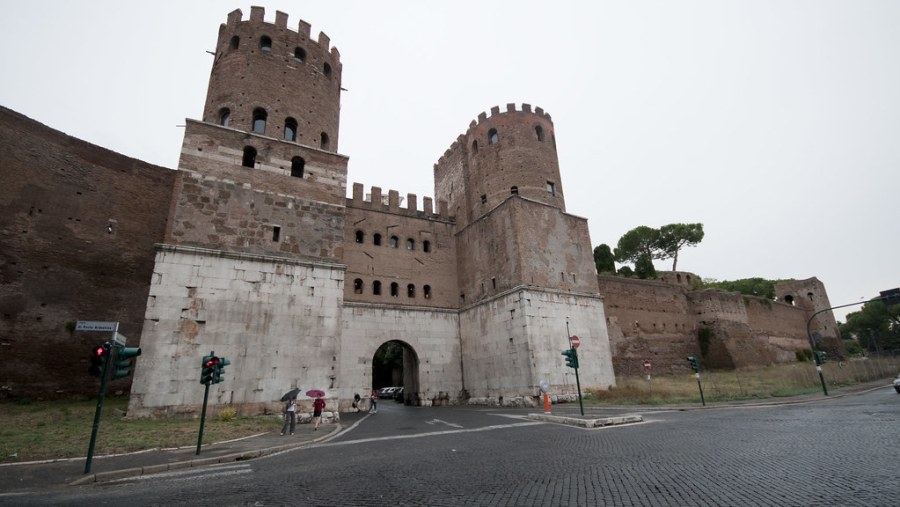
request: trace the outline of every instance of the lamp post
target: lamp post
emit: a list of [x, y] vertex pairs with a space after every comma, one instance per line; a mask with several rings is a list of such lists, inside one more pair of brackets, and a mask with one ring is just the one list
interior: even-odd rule
[[821, 313], [835, 309], [858, 305], [881, 300], [889, 298], [886, 296], [879, 297], [864, 301], [835, 306], [814, 312], [807, 321], [807, 334], [817, 371], [822, 387], [824, 395], [828, 395], [826, 384], [823, 375], [819, 357], [816, 353], [816, 346], [811, 333], [811, 323], [815, 316]]

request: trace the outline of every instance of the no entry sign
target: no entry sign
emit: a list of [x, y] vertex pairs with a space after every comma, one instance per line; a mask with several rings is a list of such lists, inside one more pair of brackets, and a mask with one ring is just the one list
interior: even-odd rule
[[652, 364], [650, 360], [644, 360], [643, 362], [643, 366], [646, 372], [650, 373], [652, 366]]
[[570, 337], [570, 340], [572, 348], [578, 348], [580, 344], [580, 340], [578, 336], [574, 335]]

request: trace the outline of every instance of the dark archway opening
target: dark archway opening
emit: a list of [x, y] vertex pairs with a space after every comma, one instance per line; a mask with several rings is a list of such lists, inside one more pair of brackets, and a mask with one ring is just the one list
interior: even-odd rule
[[[381, 345], [376, 351], [373, 357], [372, 368], [373, 389], [380, 394], [380, 399], [391, 398], [395, 401], [414, 405], [418, 405], [418, 357], [414, 350], [407, 344], [398, 340], [391, 340]], [[388, 393], [382, 394], [382, 390], [388, 388], [396, 388]], [[397, 392], [402, 387], [402, 391]]]

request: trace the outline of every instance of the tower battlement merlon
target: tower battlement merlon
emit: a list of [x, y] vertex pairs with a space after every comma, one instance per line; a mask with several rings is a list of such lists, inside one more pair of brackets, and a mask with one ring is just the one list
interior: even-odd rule
[[[340, 54], [337, 48], [331, 46], [330, 37], [322, 31], [318, 35], [317, 40], [311, 39], [311, 24], [301, 19], [298, 22], [296, 33], [300, 39], [316, 44], [326, 53], [330, 53], [334, 59], [334, 63], [338, 64], [340, 60]], [[295, 32], [288, 27], [289, 15], [281, 11], [276, 11], [275, 19], [274, 23], [265, 23], [265, 8], [260, 6], [251, 6], [250, 11], [250, 15], [246, 22], [257, 24], [271, 24], [276, 28], [291, 32]], [[242, 9], [236, 9], [228, 14], [225, 27], [235, 29], [239, 23], [244, 22]]]
[[[356, 208], [369, 209], [413, 216], [424, 214], [426, 218], [442, 217], [446, 218], [446, 203], [438, 202], [438, 210], [434, 211], [434, 199], [430, 197], [423, 197], [423, 208], [418, 210], [418, 195], [413, 193], [407, 193], [405, 199], [405, 206], [399, 191], [391, 189], [385, 194], [380, 187], [372, 186], [367, 197], [363, 184], [354, 182], [352, 186], [352, 197], [347, 199], [347, 205]], [[441, 209], [443, 204], [443, 214]]]
[[493, 106], [490, 110], [490, 116], [485, 112], [480, 113], [477, 117], [477, 119], [469, 123], [469, 130], [481, 123], [491, 118], [502, 115], [513, 113], [520, 113], [533, 114], [544, 118], [552, 123], [552, 119], [550, 115], [544, 111], [541, 107], [536, 107], [532, 111], [532, 104], [521, 103], [521, 108], [517, 108], [517, 104], [513, 103], [507, 103], [505, 111], [501, 111], [500, 106]]

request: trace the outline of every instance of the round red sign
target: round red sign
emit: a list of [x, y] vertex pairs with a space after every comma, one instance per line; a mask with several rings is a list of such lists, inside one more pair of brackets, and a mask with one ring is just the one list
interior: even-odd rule
[[651, 362], [650, 360], [646, 360], [643, 362], [643, 366], [646, 371], [650, 371], [652, 366]]
[[570, 337], [570, 340], [572, 348], [578, 348], [580, 344], [580, 340], [578, 336], [574, 335]]

